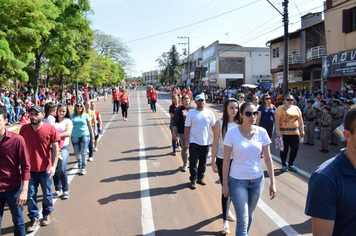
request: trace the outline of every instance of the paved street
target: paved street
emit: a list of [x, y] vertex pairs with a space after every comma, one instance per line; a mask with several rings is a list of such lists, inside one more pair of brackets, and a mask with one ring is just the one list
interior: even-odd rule
[[[217, 174], [212, 172], [209, 159], [206, 174], [207, 186], [198, 185], [196, 190], [189, 189], [189, 173], [180, 172], [181, 162], [180, 151], [176, 156], [172, 156], [171, 139], [169, 128], [168, 108], [170, 104], [170, 93], [159, 93], [157, 113], [153, 113], [148, 106], [144, 91], [128, 91], [131, 103], [128, 112], [128, 121], [124, 121], [120, 114], [112, 114], [112, 106], [110, 100], [97, 102], [97, 109], [102, 113], [104, 133], [99, 142], [99, 152], [94, 153], [94, 162], [88, 164], [86, 176], [79, 176], [72, 148], [68, 165], [70, 198], [66, 200], [59, 199], [54, 203], [53, 221], [50, 225], [40, 228], [30, 235], [46, 236], [77, 235], [148, 235], [164, 236], [219, 235], [222, 228], [221, 199], [221, 189]], [[277, 198], [270, 202], [267, 190], [269, 182], [267, 177], [265, 188], [255, 213], [250, 235], [255, 236], [268, 235], [272, 236], [283, 235], [311, 235], [311, 220], [303, 213], [307, 191], [307, 183], [309, 176], [318, 165], [336, 154], [340, 147], [330, 147], [330, 154], [320, 154], [320, 141], [316, 139], [315, 146], [306, 146], [301, 144], [295, 164], [300, 171], [296, 173], [282, 173], [280, 169], [279, 156], [273, 142], [270, 149], [274, 157], [277, 192]], [[2, 235], [13, 235], [10, 211], [6, 207], [2, 224]], [[222, 115], [222, 105], [207, 104], [219, 119]], [[231, 235], [235, 235], [235, 223], [230, 221]], [[27, 217], [27, 206], [24, 210], [25, 223], [29, 221]], [[39, 201], [43, 197], [39, 192]]]

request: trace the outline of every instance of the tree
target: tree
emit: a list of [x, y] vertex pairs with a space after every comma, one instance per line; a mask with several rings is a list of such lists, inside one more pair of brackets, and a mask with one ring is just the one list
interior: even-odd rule
[[176, 49], [175, 45], [172, 45], [172, 47], [169, 52], [165, 52], [155, 61], [158, 62], [161, 72], [160, 83], [167, 83], [174, 84], [178, 83], [180, 77], [182, 73], [182, 68], [181, 64], [182, 60], [180, 58], [179, 54]]
[[129, 55], [129, 54], [131, 50], [124, 44], [120, 38], [117, 38], [111, 35], [108, 35], [100, 31], [95, 31], [94, 49], [98, 55], [111, 58], [113, 61], [119, 64], [127, 71], [131, 71], [134, 66], [134, 61]]
[[28, 74], [23, 69], [30, 63], [35, 60], [33, 49], [37, 47], [41, 44], [41, 38], [46, 37], [53, 26], [49, 20], [59, 16], [54, 5], [51, 1], [39, 0], [7, 0], [5, 1], [0, 1], [0, 18], [1, 22], [0, 27], [0, 80], [7, 80], [10, 78], [19, 79], [25, 82], [29, 79]]

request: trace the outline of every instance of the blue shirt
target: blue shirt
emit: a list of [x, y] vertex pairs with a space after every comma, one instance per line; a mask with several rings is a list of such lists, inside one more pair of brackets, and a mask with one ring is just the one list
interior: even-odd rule
[[331, 220], [335, 221], [333, 235], [344, 236], [355, 235], [356, 229], [356, 206], [355, 202], [356, 196], [356, 170], [348, 159], [342, 149], [337, 156], [325, 162], [317, 168], [310, 178], [307, 199], [306, 203], [305, 214], [310, 216], [327, 220]]
[[258, 109], [258, 111], [261, 111], [261, 117], [259, 125], [273, 125], [274, 123], [274, 113], [276, 109], [276, 108], [273, 104], [272, 107], [274, 108], [270, 109], [266, 109], [263, 105], [260, 105]]
[[71, 119], [73, 124], [73, 128], [71, 136], [74, 137], [81, 137], [88, 136], [89, 134], [88, 123], [90, 120], [90, 118], [88, 114], [86, 114], [83, 116], [78, 115], [74, 117], [73, 113], [71, 116]]

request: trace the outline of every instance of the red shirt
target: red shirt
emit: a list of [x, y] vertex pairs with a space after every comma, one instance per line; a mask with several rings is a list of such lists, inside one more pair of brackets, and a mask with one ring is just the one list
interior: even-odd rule
[[120, 98], [120, 102], [125, 104], [128, 103], [129, 99], [129, 97], [126, 93], [126, 95], [121, 95]]
[[156, 91], [155, 91], [151, 93], [150, 96], [150, 100], [157, 100], [158, 95]]
[[[5, 136], [0, 142], [0, 192], [9, 191], [20, 187], [22, 180], [30, 180], [30, 163], [28, 151], [27, 151], [25, 142], [22, 136], [9, 131], [5, 129]], [[19, 166], [21, 166], [21, 173], [19, 167]]]
[[31, 171], [35, 172], [39, 172], [48, 171], [52, 165], [51, 156], [51, 144], [60, 140], [59, 134], [54, 126], [44, 123], [38, 130], [34, 130], [31, 124], [27, 124], [22, 126], [20, 131], [20, 135], [24, 137], [29, 154], [30, 158]]
[[[96, 110], [95, 111], [95, 115], [98, 122], [98, 119], [100, 112]], [[99, 123], [98, 124], [99, 126]]]
[[147, 93], [147, 97], [151, 98], [149, 97], [151, 97], [152, 89], [148, 89], [146, 93]]
[[89, 95], [87, 91], [85, 91], [84, 94], [84, 100], [89, 100]]
[[121, 93], [117, 91], [115, 93], [114, 91], [112, 95], [113, 97], [114, 102], [115, 101], [119, 101]]

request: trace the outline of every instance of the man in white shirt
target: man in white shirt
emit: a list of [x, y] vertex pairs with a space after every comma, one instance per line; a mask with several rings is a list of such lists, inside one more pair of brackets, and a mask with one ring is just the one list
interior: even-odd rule
[[[207, 157], [209, 151], [210, 137], [209, 129], [214, 127], [216, 120], [214, 115], [212, 111], [208, 109], [204, 108], [205, 104], [205, 98], [204, 94], [198, 94], [195, 98], [196, 108], [188, 112], [186, 117], [184, 133], [186, 142], [185, 143], [186, 148], [189, 148], [189, 157], [190, 182], [191, 180], [190, 188], [195, 190], [197, 182], [202, 185], [206, 185], [204, 178], [205, 174]], [[200, 162], [197, 169], [198, 160]]]

